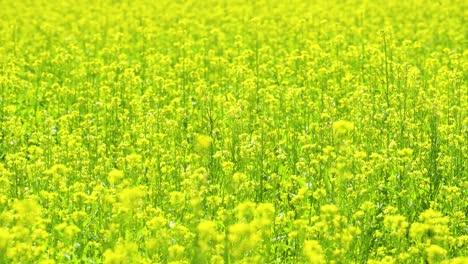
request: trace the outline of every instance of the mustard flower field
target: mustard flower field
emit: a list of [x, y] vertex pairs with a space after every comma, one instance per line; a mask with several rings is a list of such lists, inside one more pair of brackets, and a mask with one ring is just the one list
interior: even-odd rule
[[468, 264], [468, 49], [468, 1], [456, 0], [425, 1], [421, 0], [127, 0], [0, 0], [0, 263], [138, 263], [254, 263], [367, 263]]

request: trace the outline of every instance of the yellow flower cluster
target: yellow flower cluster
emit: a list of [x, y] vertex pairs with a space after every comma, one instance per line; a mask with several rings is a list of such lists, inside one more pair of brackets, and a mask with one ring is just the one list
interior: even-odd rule
[[468, 108], [466, 22], [468, 1], [328, 0], [224, 0], [180, 1], [160, 0], [32, 1], [0, 1], [0, 263], [354, 263], [468, 263], [468, 196], [467, 159]]

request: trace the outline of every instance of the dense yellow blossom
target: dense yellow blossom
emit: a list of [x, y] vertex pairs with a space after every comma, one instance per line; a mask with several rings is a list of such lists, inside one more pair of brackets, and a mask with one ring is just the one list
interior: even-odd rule
[[467, 213], [468, 107], [466, 25], [468, 1], [378, 0], [272, 0], [126, 1], [116, 0], [32, 1], [0, 1], [0, 263], [362, 263], [468, 263], [468, 230]]

